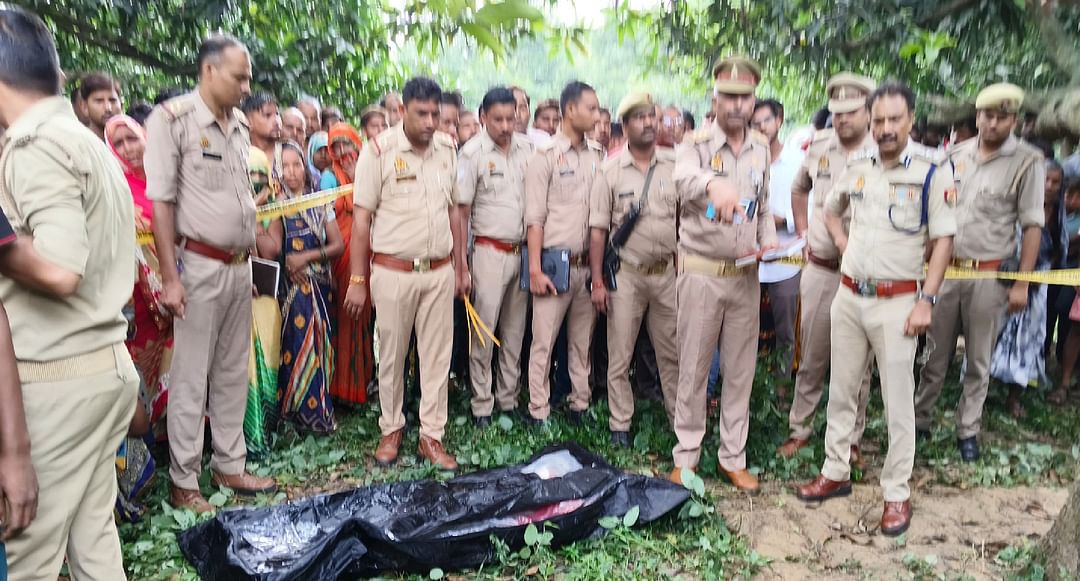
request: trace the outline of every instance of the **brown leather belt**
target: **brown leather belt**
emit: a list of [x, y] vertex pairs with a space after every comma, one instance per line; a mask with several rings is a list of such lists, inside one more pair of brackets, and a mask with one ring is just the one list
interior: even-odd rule
[[202, 256], [228, 264], [234, 265], [246, 262], [250, 256], [250, 252], [246, 250], [238, 253], [234, 253], [196, 240], [188, 238], [183, 240], [181, 248]]
[[583, 254], [574, 254], [570, 256], [569, 261], [569, 265], [572, 267], [584, 267], [588, 266], [588, 257], [587, 253]]
[[426, 272], [437, 269], [450, 263], [452, 258], [449, 256], [438, 259], [419, 259], [407, 260], [401, 259], [385, 254], [375, 253], [372, 258], [372, 263], [386, 268], [403, 272]]
[[960, 258], [953, 258], [950, 263], [951, 266], [956, 268], [969, 269], [980, 271], [997, 271], [1004, 260], [980, 260]]
[[808, 253], [808, 261], [811, 263], [828, 270], [835, 271], [839, 270], [840, 262], [838, 259], [824, 259], [816, 256], [812, 253]]
[[474, 240], [475, 244], [488, 246], [507, 254], [520, 255], [522, 245], [520, 242], [512, 243], [492, 238], [481, 236], [476, 236]]
[[842, 284], [850, 289], [858, 295], [865, 297], [887, 298], [900, 295], [914, 293], [918, 291], [919, 286], [917, 281], [858, 281], [846, 275], [842, 275], [841, 280]]

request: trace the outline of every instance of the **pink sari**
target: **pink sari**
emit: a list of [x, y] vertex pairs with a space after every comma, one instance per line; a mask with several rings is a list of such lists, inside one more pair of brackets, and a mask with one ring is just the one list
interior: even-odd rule
[[[142, 394], [144, 402], [150, 403], [150, 421], [155, 437], [161, 441], [165, 436], [165, 424], [164, 419], [167, 403], [167, 370], [171, 361], [172, 345], [172, 319], [160, 303], [161, 286], [158, 262], [154, 246], [150, 244], [136, 248], [138, 272], [131, 303], [134, 309], [133, 328], [126, 345], [143, 379], [146, 392]], [[118, 126], [128, 127], [145, 145], [145, 131], [131, 118], [125, 115], [118, 115], [109, 119], [105, 127], [106, 143], [121, 165], [130, 188], [135, 209], [136, 230], [140, 232], [151, 230], [152, 215], [152, 202], [146, 198], [146, 175], [122, 158], [113, 145], [113, 136]]]

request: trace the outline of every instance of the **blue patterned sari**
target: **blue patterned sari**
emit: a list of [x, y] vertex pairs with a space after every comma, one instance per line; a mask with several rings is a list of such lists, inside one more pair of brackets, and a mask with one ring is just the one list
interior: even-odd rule
[[[299, 430], [311, 432], [328, 433], [337, 428], [329, 388], [334, 369], [334, 358], [329, 312], [333, 297], [330, 269], [328, 264], [315, 261], [308, 265], [304, 283], [294, 283], [283, 271], [286, 287], [282, 308], [283, 326], [279, 375], [279, 392], [283, 416], [293, 422]], [[321, 248], [325, 243], [327, 224], [333, 225], [334, 216], [332, 207], [321, 207], [283, 218], [285, 234], [285, 253], [301, 252]]]

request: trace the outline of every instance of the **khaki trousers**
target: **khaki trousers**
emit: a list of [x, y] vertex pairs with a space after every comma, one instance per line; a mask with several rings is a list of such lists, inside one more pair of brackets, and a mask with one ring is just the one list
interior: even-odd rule
[[37, 516], [30, 526], [6, 545], [10, 581], [56, 581], [66, 555], [72, 581], [125, 580], [120, 543], [113, 515], [117, 491], [115, 454], [128, 429], [137, 403], [139, 383], [138, 374], [123, 343], [112, 346], [113, 363], [87, 370], [83, 377], [61, 381], [24, 384], [22, 391], [31, 444], [31, 461], [37, 476], [40, 492]]
[[[801, 358], [796, 377], [792, 406], [789, 415], [790, 438], [808, 440], [813, 434], [813, 419], [822, 396], [825, 377], [831, 355], [831, 306], [840, 286], [840, 274], [809, 262], [802, 272], [800, 287], [802, 314], [800, 325]], [[870, 392], [871, 366], [868, 366], [859, 393], [858, 405], [852, 442], [855, 446], [860, 443], [865, 428], [866, 410]]]
[[476, 245], [472, 257], [473, 303], [479, 317], [499, 338], [499, 372], [494, 398], [492, 392], [492, 354], [494, 345], [488, 336], [481, 345], [474, 331], [469, 359], [469, 369], [473, 393], [471, 405], [473, 417], [490, 416], [496, 403], [503, 412], [517, 408], [520, 373], [520, 360], [527, 316], [528, 294], [519, 287], [520, 255], [502, 252], [487, 245]]
[[918, 338], [903, 335], [905, 323], [915, 303], [915, 293], [888, 298], [859, 297], [845, 287], [840, 289], [832, 305], [832, 351], [825, 442], [826, 457], [821, 474], [833, 481], [844, 481], [850, 478], [850, 454], [861, 386], [871, 357], [876, 358], [880, 373], [884, 411], [888, 428], [889, 444], [881, 474], [881, 483], [885, 502], [905, 501], [911, 496], [908, 484], [913, 466], [915, 441], [914, 412], [914, 379], [912, 371]]
[[247, 263], [232, 265], [183, 250], [181, 281], [186, 293], [185, 319], [174, 319], [174, 344], [170, 375], [167, 427], [170, 447], [170, 477], [174, 486], [197, 491], [203, 450], [204, 418], [208, 412], [212, 436], [213, 452], [210, 469], [229, 475], [243, 473], [246, 465], [246, 449], [243, 427], [248, 391], [248, 364], [251, 346], [252, 294], [251, 266]]
[[933, 411], [941, 392], [959, 333], [964, 332], [967, 363], [962, 392], [956, 411], [956, 436], [962, 439], [976, 436], [980, 432], [981, 417], [989, 386], [991, 357], [1001, 323], [1006, 313], [1008, 290], [996, 280], [946, 280], [942, 287], [938, 304], [934, 310], [929, 336], [934, 346], [922, 371], [915, 401], [916, 409], [916, 426], [927, 431], [932, 425]]
[[447, 419], [448, 380], [453, 338], [454, 268], [449, 264], [428, 272], [401, 272], [376, 265], [372, 266], [370, 281], [372, 301], [375, 309], [380, 348], [379, 377], [380, 427], [382, 435], [389, 435], [405, 427], [405, 417], [403, 411], [405, 361], [408, 355], [410, 339], [415, 327], [420, 373], [420, 434], [438, 441], [442, 440]]
[[570, 272], [570, 290], [562, 295], [533, 296], [532, 339], [529, 366], [529, 413], [534, 419], [545, 420], [550, 414], [550, 386], [549, 373], [552, 349], [563, 321], [567, 317], [568, 349], [568, 368], [571, 380], [570, 409], [574, 411], [588, 410], [591, 398], [591, 389], [589, 384], [590, 366], [590, 345], [595, 319], [595, 310], [591, 301], [591, 295], [585, 284], [588, 274], [587, 268], [573, 265]]
[[677, 339], [679, 347], [679, 375], [674, 425], [678, 442], [672, 451], [676, 467], [696, 467], [699, 462], [702, 442], [706, 431], [706, 383], [714, 351], [719, 347], [721, 372], [723, 381], [720, 404], [720, 444], [718, 454], [720, 466], [729, 471], [746, 469], [745, 448], [749, 423], [749, 403], [755, 372], [759, 325], [760, 287], [755, 269], [726, 278], [691, 272], [680, 272], [677, 281]]
[[662, 274], [644, 275], [624, 265], [617, 274], [617, 290], [609, 293], [609, 308], [607, 316], [608, 361], [608, 395], [611, 414], [609, 424], [611, 431], [629, 431], [634, 411], [634, 395], [629, 380], [629, 369], [643, 318], [655, 349], [665, 407], [671, 422], [673, 418], [678, 386], [678, 354], [675, 341], [677, 316], [676, 303], [676, 275], [673, 266]]

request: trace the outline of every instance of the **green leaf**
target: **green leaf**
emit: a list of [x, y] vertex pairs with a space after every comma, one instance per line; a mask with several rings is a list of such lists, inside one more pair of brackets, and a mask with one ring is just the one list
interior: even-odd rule
[[210, 496], [208, 502], [213, 506], [217, 508], [223, 507], [228, 501], [228, 497], [223, 492], [219, 491]]
[[494, 25], [510, 24], [517, 20], [526, 20], [532, 22], [543, 21], [544, 17], [542, 12], [524, 2], [516, 0], [506, 0], [508, 1], [487, 4], [477, 11], [475, 18], [478, 22]]
[[346, 455], [346, 451], [338, 449], [340, 450], [334, 450], [329, 453], [329, 457], [332, 463], [337, 463], [341, 461]]
[[526, 545], [530, 546], [534, 546], [538, 544], [539, 540], [539, 532], [535, 524], [530, 523], [527, 527], [525, 531], [524, 538]]
[[462, 23], [460, 27], [462, 31], [476, 40], [476, 41], [490, 50], [496, 55], [501, 55], [503, 50], [502, 44], [494, 34], [488, 29], [476, 23]]
[[688, 515], [692, 518], [698, 518], [702, 516], [704, 512], [704, 508], [701, 504], [697, 502], [693, 502], [690, 506]]
[[908, 59], [923, 52], [923, 47], [920, 43], [910, 42], [901, 47], [899, 51], [899, 58]]
[[636, 506], [631, 507], [627, 513], [623, 516], [622, 522], [623, 526], [629, 528], [635, 525], [640, 515], [640, 509], [638, 505], [634, 505]]
[[432, 568], [429, 573], [429, 579], [434, 580], [440, 580], [444, 578], [445, 574], [443, 570], [439, 568]]
[[616, 517], [612, 516], [606, 516], [599, 519], [598, 523], [601, 527], [605, 529], [610, 530], [617, 528], [620, 524], [620, 520]]
[[512, 419], [508, 416], [502, 414], [497, 421], [499, 427], [504, 431], [508, 432], [512, 430], [514, 423]]

